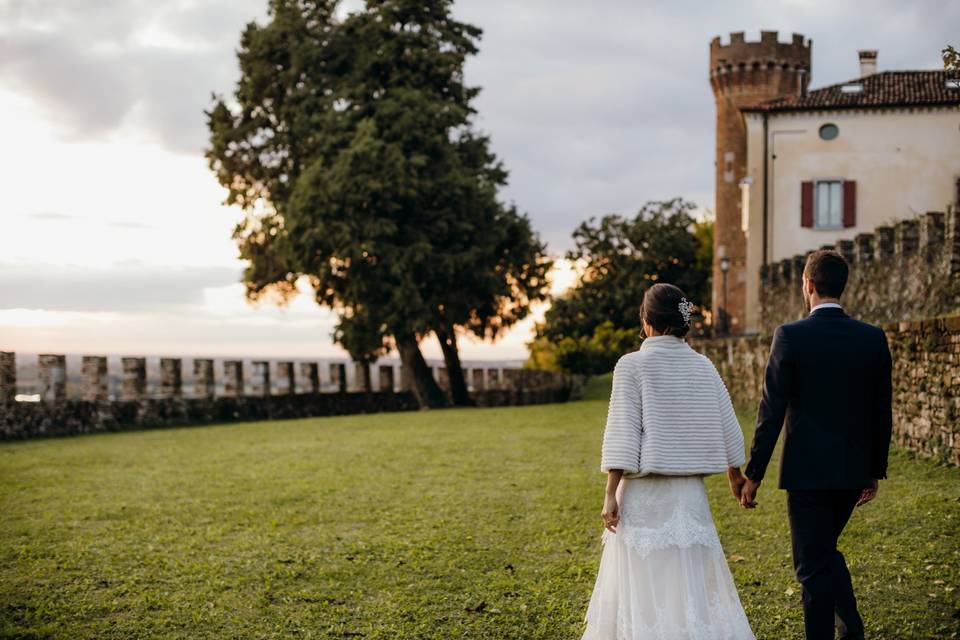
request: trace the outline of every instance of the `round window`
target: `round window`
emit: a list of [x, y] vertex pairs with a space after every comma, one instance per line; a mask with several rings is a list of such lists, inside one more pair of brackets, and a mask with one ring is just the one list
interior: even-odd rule
[[830, 140], [834, 139], [838, 136], [839, 132], [838, 127], [834, 124], [831, 123], [822, 125], [819, 129], [819, 135], [821, 139], [826, 140]]

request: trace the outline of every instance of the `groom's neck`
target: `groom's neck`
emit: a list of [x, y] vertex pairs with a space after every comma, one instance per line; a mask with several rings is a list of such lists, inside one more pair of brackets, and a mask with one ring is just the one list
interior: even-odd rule
[[821, 297], [815, 294], [810, 296], [810, 308], [812, 309], [818, 305], [826, 303], [831, 303], [840, 304], [839, 298], [829, 297]]

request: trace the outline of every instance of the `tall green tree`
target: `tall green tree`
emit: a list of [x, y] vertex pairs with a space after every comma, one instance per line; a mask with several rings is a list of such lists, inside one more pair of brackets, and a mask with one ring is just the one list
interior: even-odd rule
[[[480, 208], [495, 216], [488, 223], [476, 225], [482, 213], [469, 217], [470, 233], [459, 232], [447, 240], [457, 248], [435, 263], [437, 271], [433, 281], [436, 288], [431, 295], [435, 316], [431, 324], [440, 342], [449, 378], [455, 404], [470, 404], [465, 377], [461, 368], [456, 345], [456, 326], [479, 338], [494, 339], [528, 315], [532, 302], [547, 299], [547, 277], [552, 261], [545, 257], [545, 248], [533, 232], [528, 219], [518, 213], [514, 207], [504, 208], [489, 205]], [[491, 264], [485, 256], [496, 256], [495, 263]]]
[[960, 73], [960, 51], [955, 47], [951, 45], [947, 45], [941, 52], [945, 70], [947, 71]]
[[952, 79], [960, 79], [960, 52], [954, 45], [948, 45], [940, 51], [941, 52], [944, 68], [944, 70], [953, 74]]
[[[436, 38], [452, 25], [447, 2], [391, 2], [368, 2], [368, 11], [353, 15], [345, 25], [361, 50], [355, 57], [352, 86], [360, 89], [350, 100], [364, 117], [374, 118], [386, 137], [413, 151], [431, 183], [422, 183], [422, 200], [430, 200], [433, 212], [418, 203], [415, 210], [428, 213], [422, 222], [429, 235], [428, 273], [419, 278], [422, 302], [429, 311], [428, 326], [435, 334], [441, 347], [455, 404], [470, 404], [457, 346], [458, 326], [480, 337], [494, 338], [528, 314], [532, 302], [546, 298], [547, 274], [551, 264], [527, 219], [513, 207], [503, 207], [497, 200], [497, 189], [506, 183], [507, 173], [489, 149], [489, 139], [474, 132], [468, 121], [475, 112], [470, 102], [480, 90], [464, 85], [462, 75], [463, 58]], [[466, 54], [476, 53], [474, 41], [480, 35], [479, 29], [461, 24], [447, 37]], [[424, 90], [437, 92], [436, 109], [424, 104]], [[450, 103], [450, 95], [460, 97]]]
[[[227, 202], [240, 205], [248, 214], [233, 232], [243, 257], [249, 261], [244, 277], [252, 300], [274, 291], [283, 298], [295, 295], [297, 278], [307, 275], [317, 303], [335, 309], [342, 319], [335, 336], [362, 363], [394, 347], [399, 351], [410, 386], [422, 406], [440, 406], [446, 402], [419, 350], [419, 342], [433, 331], [441, 340], [446, 360], [459, 366], [455, 337], [458, 325], [497, 324], [491, 317], [478, 322], [493, 307], [507, 323], [546, 285], [534, 277], [517, 278], [544, 262], [528, 223], [525, 238], [503, 237], [503, 229], [524, 227], [525, 218], [496, 201], [496, 191], [507, 175], [487, 148], [487, 139], [472, 132], [470, 102], [478, 90], [464, 85], [462, 69], [466, 56], [475, 53], [480, 30], [451, 18], [449, 1], [373, 0], [341, 22], [335, 19], [336, 2], [271, 1], [269, 24], [246, 26], [238, 53], [241, 71], [233, 105], [218, 97], [208, 114], [211, 138], [208, 158], [221, 183], [230, 190]], [[494, 285], [472, 289], [470, 296], [462, 294], [464, 273], [486, 274]]]
[[670, 200], [647, 202], [633, 218], [612, 214], [598, 220], [591, 218], [577, 227], [573, 235], [575, 247], [567, 253], [566, 258], [584, 266], [576, 286], [554, 301], [537, 330], [537, 336], [530, 348], [555, 348], [552, 357], [559, 367], [579, 373], [595, 373], [597, 367], [606, 366], [611, 347], [631, 343], [640, 330], [639, 309], [645, 290], [659, 281], [678, 285], [696, 305], [701, 306], [709, 291], [710, 261], [703, 248], [710, 237], [709, 227], [696, 224], [690, 214], [696, 205], [680, 198]]
[[710, 283], [712, 274], [713, 254], [714, 223], [712, 219], [696, 221], [693, 225], [692, 232], [698, 244], [695, 256], [695, 269], [700, 274], [706, 274], [706, 284], [700, 289], [697, 300], [697, 305], [701, 310], [710, 309], [712, 305], [712, 287]]

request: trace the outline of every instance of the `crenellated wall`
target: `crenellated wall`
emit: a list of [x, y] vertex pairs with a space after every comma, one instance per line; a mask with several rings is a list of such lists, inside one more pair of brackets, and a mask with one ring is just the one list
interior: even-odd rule
[[[960, 209], [951, 207], [945, 212], [929, 212], [917, 218], [902, 220], [891, 226], [879, 226], [874, 233], [857, 235], [854, 240], [824, 246], [838, 250], [850, 262], [850, 275], [842, 300], [845, 310], [854, 317], [875, 324], [930, 318], [960, 313]], [[801, 293], [801, 278], [807, 253], [766, 266], [761, 271], [761, 309], [760, 332], [769, 336], [777, 325], [804, 317], [806, 311]]]
[[[142, 357], [123, 357], [119, 394], [113, 400], [109, 394], [107, 359], [102, 356], [82, 356], [80, 399], [68, 398], [65, 356], [47, 353], [39, 356], [40, 402], [16, 400], [16, 353], [0, 351], [0, 440], [173, 426], [189, 426], [213, 423], [410, 410], [419, 408], [408, 389], [395, 390], [394, 365], [378, 366], [379, 392], [347, 391], [345, 363], [331, 363], [329, 372], [333, 391], [321, 392], [318, 363], [301, 362], [299, 378], [292, 362], [278, 362], [276, 376], [271, 376], [270, 361], [252, 361], [250, 385], [245, 385], [242, 360], [223, 361], [224, 393], [217, 396], [215, 362], [210, 359], [193, 359], [192, 394], [187, 398], [183, 391], [182, 362], [178, 357], [160, 359], [160, 379], [154, 394], [148, 393], [146, 359]], [[473, 383], [470, 396], [478, 406], [501, 406], [561, 402], [580, 397], [584, 377], [540, 370], [486, 367], [465, 370]]]

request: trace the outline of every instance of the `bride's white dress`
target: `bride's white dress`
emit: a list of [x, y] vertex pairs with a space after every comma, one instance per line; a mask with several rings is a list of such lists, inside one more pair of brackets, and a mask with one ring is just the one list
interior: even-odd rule
[[581, 640], [755, 640], [739, 598], [712, 517], [702, 476], [645, 476], [637, 478], [623, 478], [617, 490], [620, 518], [615, 533], [604, 528], [601, 535], [603, 549], [597, 579], [585, 616], [587, 626]]

